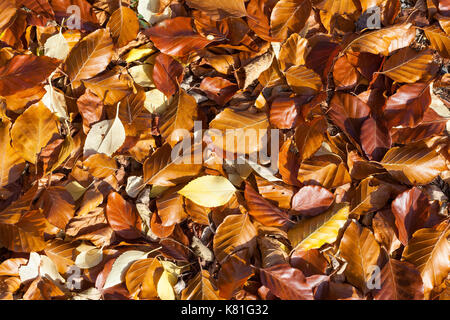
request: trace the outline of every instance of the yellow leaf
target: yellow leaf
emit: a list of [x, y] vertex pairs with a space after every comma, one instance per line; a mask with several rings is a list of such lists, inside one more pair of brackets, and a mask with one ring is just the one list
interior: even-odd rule
[[15, 150], [11, 147], [10, 142], [10, 135], [11, 122], [3, 118], [0, 124], [0, 148], [2, 152], [0, 156], [0, 187], [2, 187], [17, 180], [20, 176], [25, 166], [25, 162]]
[[337, 238], [339, 230], [343, 227], [347, 220], [349, 213], [349, 204], [336, 204], [324, 213], [309, 219], [303, 220], [291, 229], [288, 231], [288, 237], [293, 247], [297, 250], [307, 251], [311, 249], [319, 248], [326, 243], [333, 243]]
[[143, 87], [149, 87], [154, 86], [153, 80], [153, 65], [149, 64], [141, 64], [143, 65], [139, 65], [129, 68], [128, 71], [134, 80], [137, 84]]
[[145, 99], [144, 106], [150, 113], [156, 113], [161, 114], [166, 108], [168, 104], [168, 100], [164, 93], [157, 89], [153, 89], [145, 93], [146, 97]]
[[122, 47], [132, 40], [136, 37], [139, 31], [139, 21], [137, 17], [135, 12], [131, 9], [127, 7], [120, 6], [117, 10], [113, 12], [107, 25], [111, 32], [113, 38], [119, 47]]
[[61, 60], [64, 60], [70, 52], [70, 48], [68, 43], [64, 36], [62, 34], [62, 30], [61, 28], [60, 32], [48, 38], [44, 45], [44, 54], [49, 57], [54, 58]]
[[173, 277], [167, 271], [163, 271], [163, 272], [158, 282], [157, 287], [158, 296], [159, 296], [161, 300], [175, 300], [175, 293], [173, 289]]
[[145, 57], [153, 53], [155, 50], [151, 48], [146, 48], [145, 46], [141, 46], [141, 47], [132, 49], [124, 56], [124, 60], [128, 63], [130, 63]]
[[189, 199], [199, 205], [205, 207], [217, 207], [226, 204], [231, 198], [236, 190], [232, 183], [227, 179], [221, 176], [213, 176], [209, 175], [198, 178], [189, 183], [182, 189], [178, 193]]
[[103, 249], [92, 246], [91, 249], [83, 251], [77, 256], [75, 261], [75, 265], [82, 269], [88, 269], [93, 267], [99, 264], [103, 259]]
[[55, 133], [58, 133], [57, 118], [43, 103], [39, 103], [30, 107], [21, 115], [17, 119], [11, 129], [12, 144], [15, 150], [26, 160], [31, 163], [35, 164], [37, 160], [37, 156], [43, 147], [47, 145], [47, 144]]
[[71, 182], [65, 186], [65, 189], [70, 193], [72, 197], [75, 201], [77, 200], [85, 193], [86, 189], [86, 188], [81, 185], [76, 181], [73, 181]]

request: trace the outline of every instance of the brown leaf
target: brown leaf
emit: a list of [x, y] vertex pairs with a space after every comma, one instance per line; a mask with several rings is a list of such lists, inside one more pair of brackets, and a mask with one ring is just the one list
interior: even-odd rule
[[320, 185], [328, 189], [336, 188], [345, 184], [351, 182], [351, 178], [344, 164], [337, 155], [330, 154], [324, 155], [316, 156], [302, 162], [298, 171], [298, 180], [304, 184], [311, 185]]
[[246, 251], [242, 251], [235, 254], [230, 255], [221, 266], [218, 275], [218, 280], [217, 284], [219, 289], [219, 293], [220, 297], [227, 299], [231, 299], [235, 291], [242, 288], [249, 278], [253, 275], [253, 271], [246, 261]]
[[398, 51], [389, 58], [384, 65], [382, 74], [386, 75], [397, 82], [406, 83], [414, 83], [420, 80], [428, 80], [433, 74], [433, 56], [431, 50], [426, 50], [418, 52], [408, 47]]
[[424, 113], [430, 104], [431, 100], [430, 89], [428, 85], [423, 83], [416, 83], [414, 84], [408, 84], [399, 88], [397, 92], [388, 99], [383, 111], [389, 128], [400, 125], [410, 127], [414, 127], [422, 121]]
[[357, 52], [365, 52], [387, 56], [391, 53], [397, 50], [408, 46], [415, 38], [416, 32], [415, 28], [409, 23], [404, 23], [366, 33], [353, 39], [349, 39], [350, 41], [345, 47], [344, 51], [351, 49]]
[[222, 263], [228, 258], [226, 257], [240, 250], [247, 249], [250, 255], [253, 252], [256, 242], [257, 231], [250, 218], [247, 213], [242, 213], [240, 214], [227, 216], [217, 228], [213, 244], [215, 255], [220, 263]]
[[350, 211], [354, 214], [361, 215], [377, 211], [385, 206], [390, 196], [390, 191], [388, 186], [378, 183], [372, 178], [368, 177], [360, 182], [360, 183], [355, 190], [352, 196], [351, 205], [352, 210]]
[[45, 254], [53, 261], [56, 266], [59, 273], [64, 274], [68, 272], [70, 267], [74, 265], [75, 255], [75, 250], [77, 246], [76, 241], [75, 243], [67, 242], [62, 240], [56, 239], [51, 241], [47, 242], [47, 246], [44, 250]]
[[214, 100], [218, 105], [224, 106], [234, 95], [238, 89], [237, 85], [230, 81], [220, 77], [205, 77], [200, 84], [200, 89], [205, 92], [209, 99]]
[[270, 112], [270, 122], [278, 128], [281, 129], [290, 129], [297, 125], [300, 120], [299, 107], [302, 103], [302, 99], [295, 97], [287, 97], [279, 96], [274, 99], [271, 105]]
[[156, 88], [162, 92], [169, 97], [175, 94], [178, 90], [179, 86], [182, 81], [183, 77], [183, 68], [181, 64], [169, 56], [163, 53], [161, 53], [156, 56], [152, 75]]
[[113, 105], [117, 103], [125, 97], [131, 94], [131, 85], [132, 81], [130, 76], [124, 71], [121, 71], [119, 67], [116, 67], [95, 77], [87, 80], [82, 80], [85, 87], [94, 92], [97, 96], [101, 98], [104, 104], [109, 105]]
[[377, 212], [372, 221], [372, 226], [374, 233], [375, 238], [380, 245], [386, 249], [389, 254], [391, 254], [401, 246], [401, 242], [397, 239], [397, 231], [395, 226], [394, 217], [390, 209], [386, 209], [381, 211]]
[[126, 285], [128, 290], [132, 296], [138, 296], [143, 299], [153, 299], [158, 297], [157, 288], [157, 284], [164, 270], [158, 259], [154, 258], [149, 258], [147, 259], [143, 259], [133, 262], [126, 272], [125, 279]]
[[269, 22], [270, 17], [268, 13], [272, 6], [267, 1], [263, 0], [250, 0], [247, 5], [247, 10], [248, 18], [247, 22], [250, 29], [254, 31], [260, 38], [268, 41], [272, 41], [273, 40], [270, 34], [270, 26]]
[[322, 255], [318, 249], [312, 249], [307, 251], [301, 250], [296, 250], [291, 254], [290, 259], [290, 263], [292, 266], [301, 270], [306, 277], [318, 274], [325, 274], [326, 268], [327, 270], [328, 263], [324, 256]]
[[211, 211], [211, 209], [209, 208], [203, 207], [190, 200], [186, 198], [184, 203], [186, 212], [192, 220], [196, 223], [203, 225], [209, 225], [209, 220], [208, 216]]
[[375, 291], [374, 299], [379, 300], [423, 300], [423, 283], [420, 274], [413, 265], [407, 262], [389, 259], [381, 271], [381, 289]]
[[301, 271], [291, 267], [287, 264], [282, 264], [266, 269], [259, 269], [260, 273], [261, 283], [272, 291], [275, 295], [284, 300], [313, 300], [313, 294], [312, 289], [308, 284], [305, 277]]
[[65, 294], [54, 282], [46, 278], [40, 276], [34, 280], [28, 288], [23, 297], [24, 300], [50, 300], [53, 298], [60, 298], [58, 299], [64, 298]]
[[13, 125], [11, 130], [12, 146], [24, 159], [31, 163], [36, 164], [38, 155], [43, 147], [49, 142], [54, 135], [58, 133], [57, 117], [41, 102], [30, 107], [22, 114], [17, 118]]
[[69, 192], [63, 187], [57, 186], [53, 186], [43, 190], [37, 204], [38, 207], [42, 208], [43, 213], [49, 222], [59, 228], [64, 230], [67, 224], [74, 215], [75, 211], [75, 207], [73, 199]]
[[273, 50], [268, 50], [267, 52], [254, 58], [249, 61], [235, 72], [235, 74], [239, 87], [244, 90], [254, 83], [254, 81], [258, 79], [264, 72], [270, 68], [274, 59], [275, 54], [274, 54]]
[[[148, 184], [162, 186], [175, 186], [178, 182], [182, 182], [182, 180], [188, 180], [192, 177], [197, 175], [200, 171], [202, 166], [201, 164], [192, 164], [192, 156], [188, 158], [180, 156], [171, 157], [172, 150], [169, 144], [165, 144], [151, 155], [144, 163], [143, 172], [144, 170], [144, 181]], [[175, 163], [184, 159], [191, 162], [187, 163]]]
[[297, 174], [300, 166], [300, 162], [297, 155], [291, 150], [291, 145], [294, 143], [290, 138], [283, 143], [281, 147], [279, 155], [278, 164], [280, 174], [282, 177], [284, 182], [291, 185], [300, 186], [302, 185], [298, 179], [297, 181]]
[[437, 136], [442, 134], [446, 128], [447, 123], [448, 119], [445, 118], [438, 115], [432, 108], [428, 108], [424, 113], [422, 122], [415, 127], [411, 128], [408, 127], [394, 128], [391, 129], [391, 133], [393, 142], [401, 144], [406, 144], [420, 141], [433, 136]]
[[9, 250], [17, 252], [25, 252], [40, 251], [45, 247], [45, 243], [43, 240], [43, 234], [46, 227], [46, 221], [40, 210], [32, 210], [34, 211], [29, 211], [21, 216], [18, 222], [12, 224], [0, 222], [0, 243]]
[[305, 122], [300, 124], [296, 129], [295, 134], [295, 140], [297, 148], [299, 151], [300, 158], [303, 160], [310, 158], [313, 154], [317, 152], [321, 146], [324, 139], [324, 134], [327, 128], [327, 123], [324, 117], [318, 117], [309, 122]]
[[68, 75], [72, 82], [77, 83], [77, 81], [90, 78], [104, 70], [112, 59], [113, 51], [113, 43], [109, 33], [104, 29], [98, 29], [98, 30], [90, 34], [81, 40], [71, 51], [66, 59], [64, 66], [64, 70]]
[[20, 266], [27, 264], [28, 259], [22, 258], [10, 258], [0, 263], [0, 276], [19, 276], [19, 270]]
[[176, 17], [176, 18], [165, 20], [159, 23], [155, 26], [145, 31], [145, 33], [154, 43], [157, 48], [167, 55], [176, 56], [183, 56], [191, 54], [194, 51], [202, 49], [208, 45], [211, 41], [195, 32], [192, 27], [192, 19], [187, 17]]
[[82, 234], [88, 233], [97, 229], [99, 229], [109, 226], [105, 216], [102, 207], [96, 210], [84, 215], [80, 216], [75, 216], [69, 223], [66, 228], [66, 234], [72, 237]]
[[185, 185], [181, 185], [169, 189], [162, 194], [161, 197], [156, 200], [156, 205], [158, 210], [158, 214], [161, 220], [161, 225], [164, 227], [169, 227], [173, 225], [177, 224], [183, 221], [187, 216], [184, 206], [183, 196], [177, 192]]
[[212, 280], [209, 272], [205, 270], [201, 270], [188, 284], [188, 286], [183, 291], [181, 297], [182, 300], [221, 300], [219, 296], [218, 290], [213, 287]]
[[349, 89], [353, 88], [357, 83], [359, 79], [359, 74], [357, 70], [348, 60], [346, 56], [341, 57], [335, 62], [333, 70], [333, 78], [338, 90], [342, 90]]
[[398, 180], [409, 185], [420, 184], [420, 185], [429, 183], [442, 171], [446, 168], [444, 159], [435, 150], [428, 148], [422, 141], [417, 143], [402, 147], [396, 147], [389, 150], [380, 163], [390, 174]]
[[377, 119], [372, 117], [368, 117], [363, 123], [361, 127], [361, 135], [360, 137], [361, 145], [368, 158], [371, 160], [380, 161], [388, 150], [390, 149], [392, 142], [387, 126], [384, 120]]
[[135, 239], [141, 237], [139, 230], [140, 225], [138, 216], [134, 206], [124, 199], [116, 192], [111, 192], [108, 197], [106, 209], [106, 216], [110, 225], [115, 232], [120, 236], [126, 239]]
[[286, 72], [286, 79], [289, 85], [296, 94], [303, 95], [313, 95], [317, 93], [321, 90], [322, 86], [322, 81], [319, 75], [312, 70], [304, 66], [294, 66], [289, 68]]
[[450, 37], [449, 35], [444, 33], [441, 29], [436, 26], [428, 26], [424, 28], [425, 34], [431, 43], [431, 46], [440, 53], [441, 56], [448, 59], [450, 58]]
[[133, 10], [127, 7], [120, 6], [117, 10], [113, 12], [108, 22], [107, 26], [110, 30], [112, 37], [116, 43], [118, 47], [123, 47], [132, 40], [135, 39], [139, 31], [139, 22], [138, 18]]
[[292, 210], [296, 211], [297, 214], [304, 216], [315, 216], [325, 211], [330, 207], [334, 200], [334, 196], [331, 192], [324, 188], [319, 186], [304, 186], [296, 193], [292, 199]]
[[114, 174], [118, 169], [116, 161], [112, 158], [104, 154], [93, 154], [86, 159], [83, 164], [87, 169], [91, 175], [99, 179], [103, 179], [108, 177]]
[[0, 127], [0, 148], [2, 151], [0, 165], [0, 187], [7, 185], [17, 180], [20, 176], [25, 167], [25, 160], [15, 151], [11, 145], [11, 139], [9, 134], [11, 126], [11, 122], [2, 120]]
[[370, 111], [370, 107], [357, 97], [349, 94], [341, 93], [336, 93], [330, 103], [329, 115], [333, 122], [351, 138], [358, 142], [360, 138], [361, 127], [364, 121], [368, 118]]
[[91, 91], [88, 88], [83, 95], [77, 100], [77, 106], [83, 120], [83, 131], [87, 134], [91, 126], [102, 119], [103, 112], [104, 108], [102, 100]]
[[32, 88], [36, 86], [42, 82], [55, 70], [59, 63], [57, 59], [50, 58], [45, 56], [39, 57], [31, 55], [17, 55], [0, 68], [0, 95], [5, 96], [11, 95], [20, 91]]
[[312, 9], [310, 1], [304, 0], [281, 0], [276, 3], [271, 13], [270, 19], [271, 33], [273, 37], [281, 41], [287, 38], [293, 33], [297, 33], [301, 31], [305, 25], [305, 24], [308, 19]]
[[187, 0], [187, 4], [191, 7], [198, 10], [204, 12], [212, 18], [212, 19], [217, 20], [229, 17], [241, 17], [247, 15], [244, 0], [219, 0], [215, 1], [209, 0]]
[[[214, 140], [213, 144], [220, 150], [223, 150], [231, 153], [248, 154], [261, 150], [264, 146], [264, 136], [265, 138], [269, 126], [269, 122], [266, 114], [262, 112], [256, 113], [252, 113], [248, 111], [234, 111], [230, 108], [227, 108], [217, 115], [210, 123], [210, 128], [220, 130], [223, 134], [220, 136], [214, 134]], [[243, 143], [247, 138], [249, 142]]]
[[288, 214], [271, 203], [260, 195], [253, 189], [249, 183], [246, 183], [245, 190], [245, 197], [249, 209], [249, 213], [253, 218], [261, 223], [266, 226], [280, 227], [285, 228], [289, 226], [290, 222]]
[[258, 176], [254, 176], [256, 181], [259, 193], [265, 198], [272, 201], [276, 202], [280, 208], [285, 209], [291, 209], [291, 200], [294, 193], [294, 187], [280, 183], [274, 182], [270, 182]]
[[348, 262], [345, 272], [348, 281], [356, 286], [364, 292], [368, 292], [368, 283], [370, 282], [373, 269], [377, 265], [380, 252], [380, 248], [371, 231], [367, 228], [361, 226], [357, 223], [351, 222], [344, 233], [340, 245], [341, 256]]
[[16, 13], [16, 6], [13, 0], [7, 0], [2, 2], [0, 5], [0, 12], [2, 12], [2, 17], [0, 21], [0, 32], [3, 32], [4, 29], [8, 27], [9, 24], [14, 17]]
[[185, 136], [185, 131], [191, 131], [194, 127], [194, 121], [196, 120], [198, 113], [197, 108], [197, 104], [194, 98], [181, 89], [179, 93], [172, 101], [161, 118], [161, 123], [160, 130], [161, 134], [173, 148], [177, 143], [185, 138], [191, 138]]
[[282, 44], [279, 55], [280, 66], [283, 71], [288, 70], [291, 66], [305, 65], [305, 59], [309, 51], [308, 47], [308, 43], [307, 39], [302, 37], [298, 33], [294, 33]]
[[414, 187], [406, 191], [397, 196], [395, 200], [392, 203], [392, 211], [395, 217], [395, 223], [397, 227], [399, 239], [405, 246], [414, 233], [414, 232], [424, 227], [426, 221], [429, 215], [429, 202], [426, 194], [416, 187]]
[[157, 213], [153, 213], [151, 219], [151, 230], [157, 237], [162, 238], [162, 239], [170, 236], [173, 232], [176, 226], [175, 224], [171, 225], [172, 226], [166, 227], [162, 226], [162, 222], [158, 214]]
[[443, 280], [447, 277], [450, 270], [450, 266], [448, 262], [450, 258], [450, 245], [448, 238], [450, 231], [448, 220], [433, 228], [420, 229], [414, 233], [403, 253], [403, 259], [413, 264], [421, 274], [424, 286], [424, 290], [425, 298], [427, 299], [430, 292], [434, 287], [440, 285]]

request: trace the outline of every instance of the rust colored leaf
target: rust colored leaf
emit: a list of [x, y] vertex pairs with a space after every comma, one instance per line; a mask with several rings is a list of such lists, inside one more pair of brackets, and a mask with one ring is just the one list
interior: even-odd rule
[[245, 189], [245, 197], [249, 210], [249, 214], [256, 220], [266, 226], [273, 227], [287, 227], [290, 223], [288, 214], [271, 203], [260, 195], [247, 183]]
[[361, 127], [361, 134], [360, 139], [362, 147], [365, 152], [367, 156], [370, 160], [380, 161], [388, 150], [390, 149], [392, 143], [390, 134], [384, 120], [380, 120], [372, 117], [368, 117], [363, 123]]
[[43, 56], [39, 57], [31, 55], [17, 55], [0, 68], [0, 95], [5, 96], [12, 95], [17, 92], [35, 87], [42, 82], [55, 70], [59, 63], [59, 61], [55, 59]]
[[376, 291], [374, 298], [377, 300], [423, 300], [423, 283], [420, 274], [413, 265], [407, 262], [389, 259], [381, 271], [381, 289]]
[[273, 8], [270, 18], [271, 33], [273, 37], [280, 40], [284, 40], [293, 33], [300, 32], [308, 19], [312, 9], [310, 1], [304, 0], [279, 0]]
[[75, 211], [75, 207], [73, 199], [69, 192], [63, 187], [55, 186], [43, 190], [41, 194], [40, 198], [37, 204], [38, 207], [42, 208], [43, 213], [49, 222], [59, 228], [64, 230], [67, 224], [74, 215]]
[[71, 51], [66, 59], [64, 66], [64, 69], [73, 83], [84, 79], [88, 79], [105, 70], [106, 67], [112, 59], [113, 51], [113, 43], [109, 33], [104, 29], [99, 29], [82, 39]]
[[153, 27], [145, 31], [146, 35], [148, 35], [158, 49], [165, 54], [178, 57], [191, 54], [193, 51], [202, 49], [208, 45], [211, 41], [197, 33], [193, 30], [192, 23], [192, 19], [187, 17], [176, 17], [176, 18], [165, 20]]
[[299, 269], [292, 268], [287, 264], [280, 265], [277, 265], [273, 267], [265, 269], [260, 269], [260, 275], [262, 284], [270, 289], [275, 295], [284, 300], [313, 300], [313, 294], [312, 289], [308, 284], [304, 275]]
[[183, 68], [181, 64], [166, 54], [160, 53], [155, 59], [155, 63], [152, 76], [156, 87], [167, 96], [169, 97], [175, 94], [178, 90], [180, 84], [183, 78]]
[[140, 237], [139, 226], [139, 219], [134, 207], [129, 202], [124, 199], [117, 192], [113, 192], [109, 194], [107, 201], [106, 216], [110, 225], [115, 232], [120, 236], [126, 239], [135, 239]]
[[325, 211], [330, 207], [334, 200], [334, 196], [331, 192], [324, 188], [319, 186], [304, 186], [293, 196], [292, 201], [292, 210], [296, 211], [299, 215], [306, 216], [315, 216]]
[[121, 6], [117, 10], [113, 12], [108, 22], [107, 26], [110, 30], [112, 37], [116, 43], [118, 47], [122, 47], [128, 43], [136, 37], [139, 31], [139, 22], [135, 12], [131, 9], [127, 7]]
[[160, 198], [157, 199], [156, 204], [158, 210], [158, 214], [161, 220], [161, 225], [164, 227], [169, 227], [173, 225], [177, 224], [183, 221], [187, 216], [184, 206], [183, 196], [178, 193], [182, 186], [178, 186], [169, 189], [162, 194]]
[[381, 165], [395, 178], [404, 183], [412, 185], [417, 184], [421, 185], [430, 183], [445, 167], [445, 161], [436, 151], [427, 147], [422, 141], [417, 143], [402, 147], [396, 147], [389, 150], [381, 161]]
[[374, 271], [373, 267], [377, 266], [377, 262], [380, 254], [380, 248], [371, 231], [367, 228], [361, 226], [357, 223], [351, 221], [344, 234], [340, 246], [341, 256], [348, 262], [345, 272], [348, 281], [356, 286], [365, 293], [369, 290], [368, 284], [371, 279], [372, 273]]
[[370, 111], [369, 106], [355, 96], [344, 93], [336, 93], [332, 100], [331, 100], [329, 113], [330, 117], [335, 124], [351, 138], [358, 142], [360, 138], [361, 128], [364, 121], [368, 118]]
[[389, 128], [401, 125], [409, 127], [414, 127], [422, 121], [424, 113], [430, 104], [431, 100], [430, 89], [428, 85], [423, 83], [418, 83], [414, 84], [408, 84], [400, 87], [398, 91], [388, 99], [384, 108], [384, 113]]
[[302, 123], [296, 128], [295, 137], [296, 146], [299, 151], [300, 158], [304, 160], [310, 158], [321, 146], [324, 139], [324, 136], [327, 126], [326, 120], [322, 117], [318, 117], [309, 122]]
[[403, 258], [414, 265], [420, 273], [423, 281], [425, 298], [427, 299], [432, 288], [442, 283], [450, 271], [450, 266], [448, 262], [450, 258], [450, 245], [448, 238], [450, 230], [448, 221], [444, 221], [436, 227], [420, 229], [414, 233], [403, 253]]
[[251, 253], [253, 252], [256, 242], [255, 236], [256, 238], [257, 231], [250, 218], [247, 213], [242, 213], [240, 214], [227, 216], [219, 226], [214, 237], [214, 252], [219, 262], [224, 262], [228, 255], [232, 254], [240, 250], [247, 249]]
[[213, 78], [209, 77], [205, 77], [202, 81], [200, 85], [200, 89], [204, 91], [210, 100], [214, 100], [218, 104], [222, 106], [224, 105], [231, 99], [238, 89], [237, 85], [230, 81], [220, 77], [215, 77]]
[[191, 7], [199, 10], [204, 12], [208, 15], [214, 20], [221, 19], [228, 17], [241, 17], [247, 15], [244, 0], [219, 0], [215, 1], [209, 0], [187, 0], [187, 4]]
[[12, 146], [24, 159], [31, 163], [36, 164], [38, 155], [41, 151], [58, 131], [57, 117], [45, 106], [41, 103], [39, 103], [30, 107], [16, 119], [11, 129]]
[[399, 239], [405, 246], [414, 233], [416, 231], [424, 226], [429, 214], [429, 201], [426, 194], [416, 187], [399, 194], [392, 203], [392, 211], [395, 217], [395, 223], [397, 227]]

